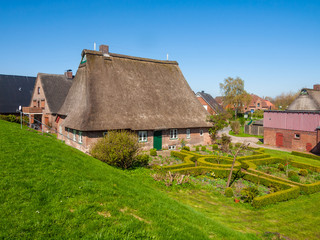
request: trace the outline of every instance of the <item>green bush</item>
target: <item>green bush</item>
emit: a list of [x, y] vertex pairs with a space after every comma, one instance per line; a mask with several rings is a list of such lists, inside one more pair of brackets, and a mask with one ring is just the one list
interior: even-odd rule
[[154, 149], [150, 149], [150, 156], [157, 156], [157, 150], [153, 148]]
[[240, 148], [242, 144], [240, 143], [235, 143], [235, 148]]
[[92, 148], [90, 152], [92, 156], [110, 165], [118, 167], [125, 169], [132, 168], [136, 163], [136, 158], [139, 151], [140, 146], [138, 142], [138, 138], [136, 134], [132, 132], [122, 130], [120, 131], [109, 131], [107, 135], [103, 138], [99, 139], [95, 145]]
[[225, 196], [228, 197], [233, 197], [234, 195], [233, 191], [231, 187], [229, 187], [225, 189]]
[[150, 158], [149, 155], [145, 154], [140, 154], [142, 155], [138, 155], [136, 158], [136, 160], [134, 164], [134, 167], [143, 167], [148, 166]]
[[234, 147], [235, 146], [231, 143], [229, 143], [229, 149], [233, 149]]
[[219, 148], [217, 144], [213, 144], [212, 146], [212, 150], [218, 150]]
[[281, 163], [278, 164], [278, 169], [281, 171], [285, 171], [284, 165]]
[[289, 179], [291, 181], [299, 183], [300, 181], [300, 179], [298, 175], [292, 175], [294, 176], [290, 176]]
[[190, 147], [186, 146], [184, 146], [183, 145], [182, 150], [190, 151]]
[[240, 129], [241, 125], [240, 125], [239, 121], [234, 121], [230, 123], [230, 126], [233, 133], [237, 135], [240, 133]]
[[294, 176], [298, 176], [297, 172], [293, 171], [289, 171], [288, 174], [288, 178], [290, 178]]
[[199, 146], [196, 146], [196, 151], [199, 151]]
[[206, 146], [201, 146], [201, 151], [206, 151]]
[[249, 165], [245, 162], [241, 162], [241, 168], [245, 170], [247, 170], [249, 167]]
[[16, 122], [16, 123], [20, 122], [19, 118], [18, 118], [14, 115], [8, 115], [7, 117], [7, 121], [12, 122]]
[[257, 187], [251, 186], [249, 187], [247, 187], [241, 190], [241, 196], [242, 194], [241, 198], [245, 201], [243, 202], [249, 202], [250, 204], [257, 195], [258, 197], [259, 192]]
[[256, 118], [263, 118], [264, 114], [264, 111], [262, 110], [256, 110], [255, 112], [254, 110], [253, 117]]
[[300, 169], [299, 171], [299, 175], [303, 176], [307, 176], [308, 175], [308, 171], [305, 169]]

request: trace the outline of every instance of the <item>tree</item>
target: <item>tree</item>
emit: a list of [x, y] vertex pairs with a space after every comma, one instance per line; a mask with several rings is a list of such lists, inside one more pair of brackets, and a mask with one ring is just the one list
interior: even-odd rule
[[226, 187], [228, 188], [230, 184], [231, 179], [234, 166], [236, 159], [238, 155], [242, 149], [246, 149], [249, 145], [251, 143], [244, 143], [246, 142], [242, 143], [239, 147], [235, 147], [232, 151], [230, 148], [229, 152], [233, 157], [233, 161], [231, 167], [230, 173], [229, 174], [227, 183]]
[[239, 110], [241, 110], [244, 105], [248, 105], [249, 104], [251, 100], [251, 96], [244, 89], [244, 81], [240, 78], [238, 77], [234, 79], [230, 77], [224, 79], [224, 83], [220, 83], [220, 89], [224, 98], [224, 103], [227, 105], [231, 105], [232, 109], [233, 107], [235, 111], [235, 119], [237, 116], [237, 114]]
[[214, 140], [216, 139], [216, 135], [218, 131], [228, 126], [229, 124], [228, 119], [232, 118], [231, 117], [231, 115], [227, 112], [222, 112], [222, 113], [215, 115], [211, 115], [208, 121], [212, 123], [213, 125], [213, 127], [209, 129], [209, 132], [212, 139]]
[[284, 93], [280, 94], [280, 95], [275, 97], [274, 99], [274, 103], [277, 109], [278, 108], [280, 110], [284, 110], [297, 98], [300, 93], [300, 91], [295, 93], [294, 92]]

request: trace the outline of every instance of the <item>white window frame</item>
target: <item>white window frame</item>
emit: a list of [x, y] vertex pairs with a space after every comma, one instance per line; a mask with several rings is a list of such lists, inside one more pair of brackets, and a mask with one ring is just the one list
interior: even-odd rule
[[295, 133], [294, 135], [294, 139], [299, 140], [300, 140], [301, 135], [299, 134], [301, 133]]
[[40, 94], [40, 87], [37, 88], [37, 93]]
[[176, 129], [170, 129], [170, 140], [174, 140], [178, 139], [178, 130]]
[[70, 130], [71, 129], [67, 128], [67, 137], [69, 140], [69, 134]]
[[203, 131], [204, 130], [200, 129], [200, 136], [203, 136]]
[[147, 142], [148, 140], [148, 132], [146, 131], [139, 131], [138, 134], [138, 141], [141, 142]]
[[62, 134], [62, 126], [60, 124], [59, 129], [59, 133]]
[[82, 143], [82, 133], [80, 130], [78, 133], [78, 142], [81, 143]]
[[168, 148], [170, 150], [175, 150], [176, 149], [176, 145], [169, 145]]
[[76, 137], [77, 131], [75, 130], [73, 130], [73, 141], [76, 141]]
[[191, 133], [190, 129], [186, 129], [186, 138], [189, 139], [190, 139], [191, 135]]
[[203, 105], [203, 107], [206, 109], [204, 110], [208, 110], [208, 105]]

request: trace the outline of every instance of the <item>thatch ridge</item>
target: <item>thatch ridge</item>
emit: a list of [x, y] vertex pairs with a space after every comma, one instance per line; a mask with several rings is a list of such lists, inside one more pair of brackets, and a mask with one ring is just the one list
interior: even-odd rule
[[50, 112], [54, 114], [58, 112], [64, 102], [70, 88], [72, 84], [72, 79], [68, 79], [65, 75], [61, 74], [56, 74], [38, 73], [38, 77], [41, 83]]
[[320, 91], [304, 88], [306, 89], [302, 89], [302, 91], [305, 90], [307, 94], [301, 94], [288, 106], [287, 110], [320, 110]]
[[87, 61], [84, 67], [79, 68], [64, 104], [60, 109], [59, 114], [67, 116], [64, 123], [65, 126], [74, 129], [85, 131], [98, 131], [116, 129], [146, 130], [153, 129], [185, 128], [208, 127], [211, 125], [206, 121], [207, 113], [195, 96], [193, 92], [184, 78], [178, 65], [162, 61], [155, 60], [141, 61], [141, 58], [131, 57], [115, 54], [109, 54], [111, 61], [104, 61], [105, 57], [103, 54], [96, 51], [90, 51], [94, 54], [87, 54]]

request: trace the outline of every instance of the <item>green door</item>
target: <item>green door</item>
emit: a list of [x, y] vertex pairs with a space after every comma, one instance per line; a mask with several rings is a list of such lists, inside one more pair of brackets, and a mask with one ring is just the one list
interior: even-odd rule
[[158, 150], [161, 150], [162, 148], [162, 131], [154, 131], [154, 142], [153, 147]]

